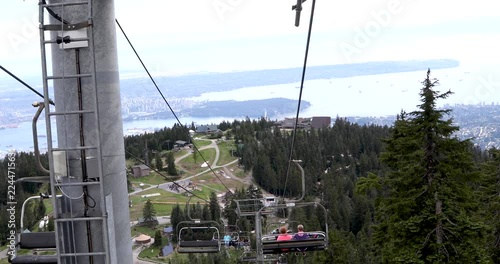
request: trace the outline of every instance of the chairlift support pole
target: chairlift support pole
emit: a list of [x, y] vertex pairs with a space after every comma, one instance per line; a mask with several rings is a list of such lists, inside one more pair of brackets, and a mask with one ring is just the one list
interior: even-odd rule
[[[87, 263], [116, 263], [131, 264], [133, 260], [132, 254], [126, 178], [119, 82], [119, 77], [114, 16], [114, 1], [74, 0], [38, 0], [40, 41], [47, 144], [47, 151], [49, 162], [51, 193], [56, 194], [60, 189], [64, 191], [59, 204], [53, 196], [57, 259], [60, 264]], [[57, 107], [50, 107], [52, 94]], [[57, 128], [57, 136], [52, 132]]]

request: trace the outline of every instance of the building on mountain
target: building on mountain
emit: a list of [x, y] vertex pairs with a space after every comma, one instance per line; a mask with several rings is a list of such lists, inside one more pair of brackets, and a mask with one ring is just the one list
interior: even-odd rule
[[[299, 117], [297, 123], [297, 129], [303, 129], [307, 130], [311, 128], [318, 129], [329, 127], [331, 126], [331, 117], [327, 116], [315, 116], [311, 117], [303, 118], [305, 117]], [[275, 123], [277, 127], [281, 129], [286, 130], [294, 129], [295, 127], [296, 119], [294, 118], [286, 118], [286, 117], [282, 120], [278, 121]]]
[[138, 165], [132, 166], [132, 172], [133, 176], [137, 178], [139, 177], [148, 176], [150, 173], [150, 169], [148, 166], [142, 164]]
[[196, 133], [212, 134], [220, 132], [220, 130], [217, 125], [202, 125], [197, 127], [196, 128]]
[[313, 116], [312, 119], [311, 123], [311, 127], [315, 129], [319, 129], [326, 128], [331, 126], [331, 117], [327, 116]]

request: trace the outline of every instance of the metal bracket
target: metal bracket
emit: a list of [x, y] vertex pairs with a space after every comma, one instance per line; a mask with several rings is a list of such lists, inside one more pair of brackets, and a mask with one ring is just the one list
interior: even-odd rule
[[69, 31], [76, 30], [88, 27], [91, 25], [91, 21], [85, 21], [83, 22], [82, 22], [74, 24], [52, 24], [44, 25], [43, 28], [44, 30], [53, 31]]

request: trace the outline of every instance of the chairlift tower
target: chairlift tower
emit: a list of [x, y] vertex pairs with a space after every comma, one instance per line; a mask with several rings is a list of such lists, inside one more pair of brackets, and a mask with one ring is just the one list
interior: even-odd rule
[[[41, 49], [46, 128], [51, 188], [52, 194], [63, 194], [59, 200], [53, 195], [55, 231], [58, 263], [116, 263], [123, 264], [132, 263], [132, 255], [127, 185], [120, 97], [114, 7], [114, 1], [70, 0], [39, 0], [40, 43]], [[55, 107], [49, 106], [49, 98], [54, 98]], [[51, 60], [47, 57], [50, 48]]]

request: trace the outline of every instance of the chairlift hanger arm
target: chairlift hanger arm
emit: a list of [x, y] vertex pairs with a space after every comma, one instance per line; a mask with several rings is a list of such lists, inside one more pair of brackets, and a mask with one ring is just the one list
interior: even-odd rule
[[302, 182], [302, 192], [301, 197], [297, 200], [292, 200], [288, 202], [295, 203], [301, 201], [302, 201], [305, 195], [305, 174], [304, 170], [300, 164], [303, 161], [301, 160], [292, 160], [298, 167], [301, 172]]
[[295, 25], [297, 27], [299, 26], [300, 22], [300, 14], [302, 10], [302, 3], [306, 2], [308, 0], [297, 0], [297, 4], [292, 6], [292, 10], [296, 10]]
[[[314, 17], [316, 0], [312, 0], [312, 5], [309, 25], [306, 44], [306, 48], [304, 58], [304, 63], [302, 69], [299, 96], [297, 106], [295, 121], [290, 149], [290, 154], [288, 163], [283, 191], [285, 194], [290, 169], [295, 142], [296, 134], [301, 107], [302, 96], [303, 92], [307, 62], [309, 50], [310, 42], [312, 31], [313, 19]], [[295, 25], [298, 26], [300, 19], [300, 13], [302, 5], [302, 2], [305, 2], [305, 0], [297, 0], [297, 6], [294, 7], [297, 11], [296, 21]]]

